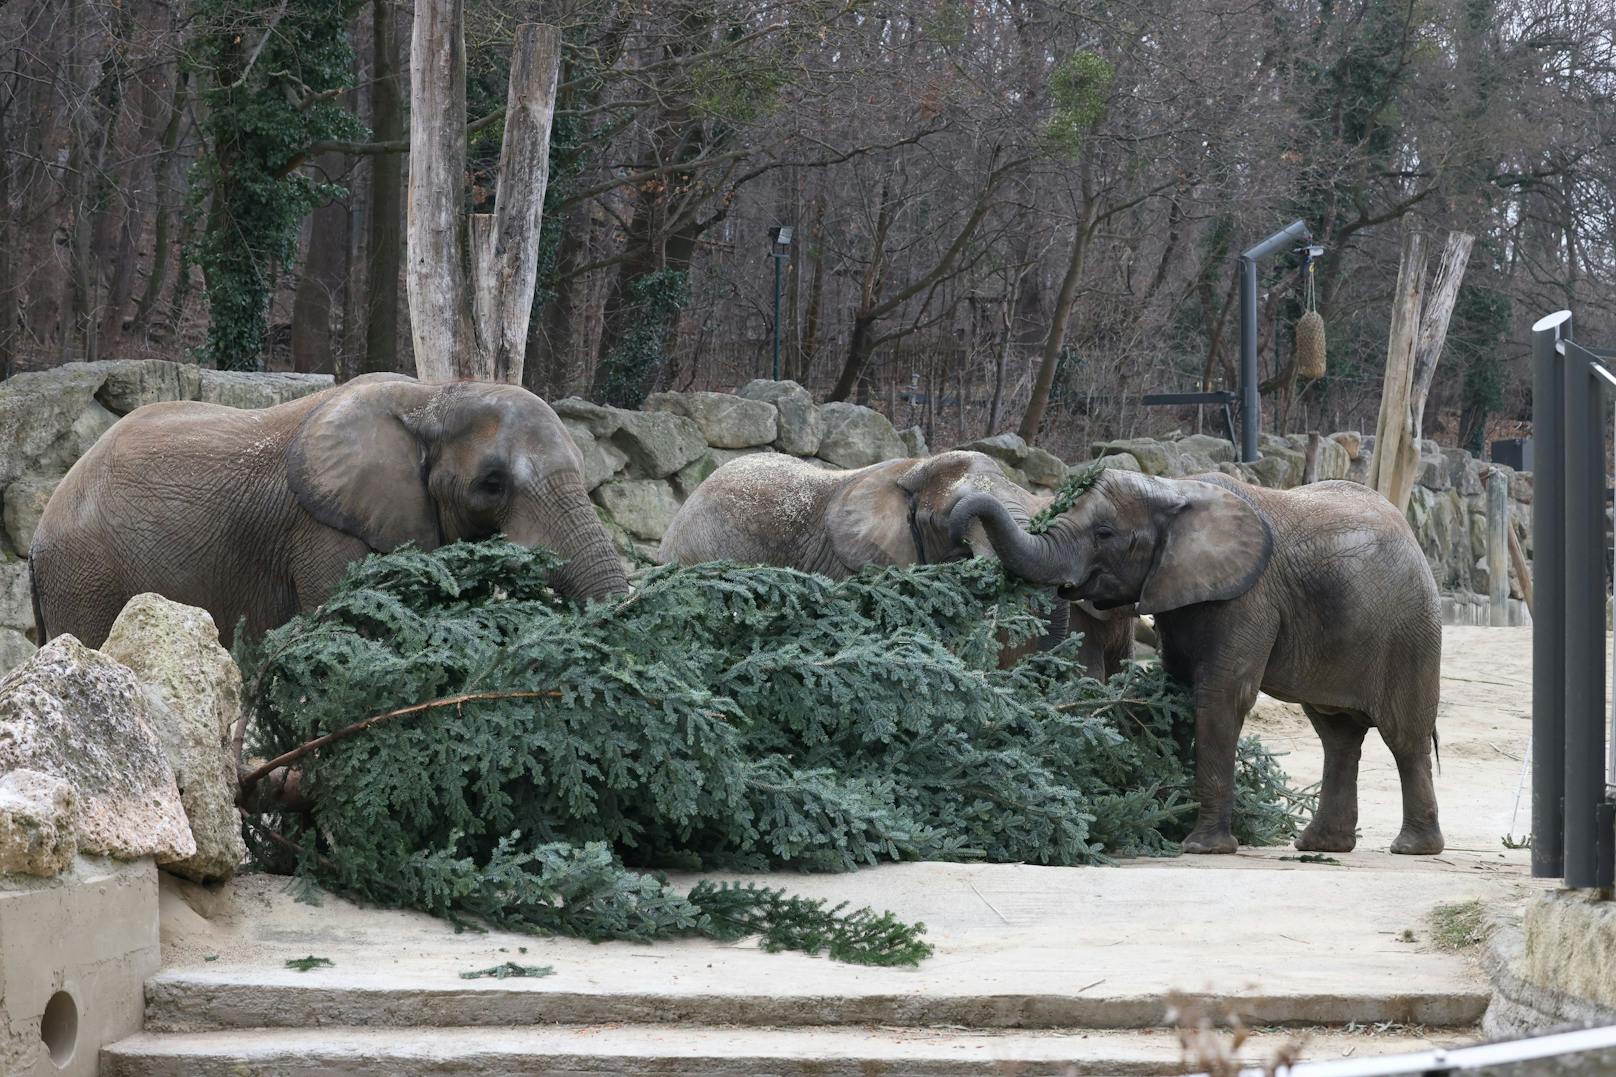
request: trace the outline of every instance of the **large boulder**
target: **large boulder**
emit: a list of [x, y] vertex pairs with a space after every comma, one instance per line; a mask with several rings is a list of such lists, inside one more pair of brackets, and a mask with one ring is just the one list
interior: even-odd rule
[[33, 631], [35, 626], [33, 611], [29, 564], [24, 560], [0, 560], [0, 629], [10, 629], [25, 633]]
[[1102, 468], [1138, 472], [1142, 471], [1138, 460], [1130, 453], [1122, 452], [1101, 456], [1093, 462]]
[[1469, 452], [1461, 448], [1444, 448], [1441, 455], [1447, 461], [1450, 485], [1463, 496], [1468, 498], [1483, 493], [1483, 489], [1479, 466]]
[[129, 668], [141, 684], [160, 698], [162, 706], [152, 710], [154, 729], [173, 770], [196, 849], [194, 856], [166, 865], [167, 870], [202, 883], [228, 879], [247, 856], [235, 803], [237, 768], [231, 741], [234, 727], [241, 713], [241, 676], [231, 656], [219, 643], [217, 628], [208, 612], [147, 593], [134, 596], [119, 614], [101, 651]]
[[4, 525], [5, 536], [12, 550], [25, 556], [30, 548], [33, 535], [49, 499], [61, 479], [51, 478], [24, 478], [16, 480], [5, 487], [0, 515]]
[[899, 437], [905, 447], [908, 456], [916, 458], [929, 455], [929, 446], [923, 429], [918, 425], [912, 425], [899, 432]]
[[114, 414], [122, 416], [139, 407], [156, 402], [200, 399], [203, 370], [196, 365], [153, 359], [149, 360], [108, 360], [84, 365], [104, 373], [104, 383], [96, 395], [98, 400]]
[[1149, 438], [1137, 438], [1095, 443], [1091, 448], [1092, 458], [1099, 459], [1118, 454], [1126, 453], [1134, 458], [1143, 473], [1158, 476], [1168, 475], [1172, 469], [1172, 456], [1164, 443]]
[[118, 417], [94, 398], [104, 381], [104, 373], [79, 363], [57, 368], [19, 374], [0, 382], [0, 485], [6, 485], [25, 475], [62, 475]]
[[563, 419], [563, 423], [573, 440], [582, 460], [582, 475], [586, 490], [592, 490], [611, 478], [627, 464], [627, 455], [609, 441], [596, 437], [586, 423], [571, 419]]
[[847, 402], [831, 402], [819, 406], [822, 435], [817, 456], [840, 468], [859, 468], [886, 460], [906, 457], [909, 451], [886, 416], [869, 408]]
[[1052, 453], [1038, 447], [1029, 447], [1019, 466], [1031, 483], [1052, 488], [1061, 486], [1066, 477], [1067, 467], [1063, 461]]
[[22, 632], [11, 628], [0, 628], [0, 678], [19, 666], [35, 652], [36, 648]]
[[[1228, 440], [1205, 434], [1191, 434], [1177, 440], [1175, 444], [1179, 452], [1192, 454], [1197, 457], [1204, 458], [1213, 465], [1234, 462], [1236, 455], [1235, 446]], [[1217, 470], [1215, 466], [1208, 470]]]
[[777, 414], [777, 435], [773, 444], [778, 451], [800, 456], [812, 456], [818, 452], [822, 433], [818, 410], [810, 393], [796, 382], [787, 380], [779, 381], [758, 379], [750, 382], [737, 391], [737, 396], [751, 400], [765, 402], [775, 407]]
[[48, 877], [58, 875], [70, 865], [78, 849], [76, 827], [77, 800], [73, 786], [63, 778], [20, 767], [0, 776], [0, 875], [8, 873]]
[[0, 682], [0, 774], [21, 767], [60, 777], [72, 785], [80, 802], [76, 838], [80, 851], [123, 859], [154, 857], [160, 865], [184, 860], [197, 853], [172, 769], [153, 728], [153, 708], [162, 705], [148, 698], [127, 666], [86, 647], [70, 635], [60, 635]]
[[632, 479], [605, 483], [595, 490], [594, 496], [616, 524], [633, 537], [648, 542], [657, 542], [663, 537], [679, 508], [679, 502], [668, 482], [649, 479]]
[[1017, 434], [1010, 431], [971, 441], [958, 447], [962, 450], [980, 452], [997, 460], [1019, 466], [1029, 451], [1028, 444]]
[[618, 428], [611, 436], [614, 444], [626, 454], [630, 478], [649, 479], [666, 478], [707, 453], [709, 446], [696, 424], [686, 417], [668, 412], [645, 412], [621, 411], [618, 415]]
[[551, 403], [553, 410], [564, 420], [569, 420], [569, 428], [575, 423], [583, 425], [597, 438], [607, 438], [616, 432], [621, 424], [621, 418], [630, 412], [608, 406], [596, 404], [577, 397], [568, 397]]
[[227, 371], [199, 368], [200, 383], [197, 400], [243, 409], [266, 408], [295, 400], [330, 387], [334, 384], [333, 376], [324, 374], [282, 372], [266, 373]]
[[1358, 461], [1364, 447], [1364, 439], [1361, 433], [1354, 431], [1344, 431], [1331, 434], [1329, 438], [1342, 446], [1351, 461]]
[[725, 393], [705, 392], [664, 392], [650, 395], [644, 402], [643, 410], [649, 412], [669, 412], [684, 416], [695, 423], [707, 444], [715, 448], [736, 449], [770, 445], [778, 437], [778, 411], [772, 403]]

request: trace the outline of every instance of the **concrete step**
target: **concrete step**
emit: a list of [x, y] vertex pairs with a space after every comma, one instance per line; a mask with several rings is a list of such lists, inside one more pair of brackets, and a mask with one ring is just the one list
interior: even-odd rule
[[[1207, 1068], [1213, 1058], [1186, 1059], [1173, 1032], [1017, 1032], [996, 1034], [973, 1031], [876, 1028], [688, 1028], [657, 1024], [510, 1028], [360, 1029], [247, 1029], [188, 1034], [143, 1033], [102, 1050], [101, 1077], [234, 1077], [242, 1073], [271, 1073], [279, 1077], [326, 1075], [509, 1074], [571, 1076], [594, 1074], [714, 1077], [773, 1075], [780, 1077], [933, 1077], [990, 1073], [1032, 1077], [1128, 1077], [1184, 1073]], [[1312, 1060], [1413, 1051], [1432, 1046], [1429, 1039], [1335, 1031], [1252, 1035], [1234, 1055], [1245, 1065], [1271, 1061], [1287, 1044], [1301, 1041], [1303, 1056]]]
[[1323, 992], [1293, 988], [1273, 993], [1251, 988], [1213, 994], [1108, 992], [1103, 981], [1071, 992], [1008, 991], [987, 984], [972, 993], [903, 990], [855, 981], [830, 994], [814, 981], [782, 978], [767, 984], [709, 979], [691, 971], [657, 986], [637, 988], [619, 980], [606, 985], [563, 974], [540, 979], [462, 980], [455, 975], [325, 969], [308, 972], [261, 968], [165, 969], [147, 982], [147, 1032], [191, 1032], [260, 1028], [313, 1028], [322, 1026], [443, 1028], [480, 1026], [593, 1025], [613, 1023], [764, 1027], [880, 1025], [906, 1028], [1033, 1029], [1145, 1029], [1160, 1026], [1170, 1004], [1199, 1004], [1204, 1013], [1237, 1014], [1250, 1026], [1320, 1026], [1387, 1023], [1465, 1029], [1479, 1022], [1489, 999], [1484, 989], [1436, 985], [1395, 994], [1369, 988]]

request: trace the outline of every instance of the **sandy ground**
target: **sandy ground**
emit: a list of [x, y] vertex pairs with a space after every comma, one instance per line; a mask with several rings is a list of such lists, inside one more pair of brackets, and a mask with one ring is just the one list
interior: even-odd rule
[[[502, 934], [456, 934], [449, 925], [421, 914], [365, 909], [327, 895], [318, 906], [297, 901], [282, 879], [248, 875], [217, 892], [168, 879], [163, 892], [164, 973], [234, 981], [251, 974], [268, 983], [308, 983], [283, 962], [310, 954], [334, 959], [342, 982], [375, 987], [393, 983], [606, 994], [629, 989], [695, 996], [885, 997], [1038, 996], [1108, 1000], [1159, 998], [1173, 989], [1249, 998], [1484, 998], [1487, 987], [1470, 956], [1442, 951], [1430, 940], [1430, 914], [1439, 905], [1475, 900], [1507, 910], [1544, 885], [1529, 878], [1527, 851], [1504, 848], [1503, 838], [1529, 828], [1530, 790], [1521, 773], [1530, 727], [1530, 630], [1462, 627], [1445, 630], [1439, 797], [1448, 850], [1435, 857], [1397, 857], [1386, 852], [1401, 817], [1395, 765], [1376, 735], [1367, 738], [1360, 782], [1360, 845], [1337, 865], [1299, 863], [1290, 848], [1246, 849], [1234, 856], [1134, 861], [1119, 869], [937, 864], [896, 865], [840, 876], [776, 875], [767, 880], [799, 892], [883, 907], [927, 924], [938, 953], [916, 970], [862, 969], [810, 958], [700, 941], [607, 945]], [[1285, 755], [1285, 766], [1299, 785], [1319, 780], [1320, 748], [1301, 709], [1264, 698], [1246, 727]], [[506, 961], [555, 965], [556, 975], [538, 980], [460, 981], [458, 973]]]

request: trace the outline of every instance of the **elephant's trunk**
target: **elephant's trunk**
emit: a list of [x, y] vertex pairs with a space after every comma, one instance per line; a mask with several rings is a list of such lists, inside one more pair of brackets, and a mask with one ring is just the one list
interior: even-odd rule
[[1050, 650], [1066, 639], [1071, 630], [1071, 604], [1057, 594], [1053, 596], [1054, 603], [1048, 621], [1048, 629], [1038, 643], [1038, 648], [1041, 652]]
[[577, 600], [597, 599], [627, 592], [629, 587], [625, 568], [576, 474], [561, 472], [542, 478], [533, 494], [536, 519], [506, 530], [508, 537], [522, 545], [546, 545], [567, 562], [553, 577], [552, 584], [562, 594]]
[[1073, 567], [1056, 536], [1051, 534], [1033, 535], [1022, 529], [998, 497], [986, 492], [976, 492], [961, 498], [949, 515], [950, 540], [956, 546], [962, 543], [971, 524], [980, 521], [995, 551], [1010, 574], [1037, 583], [1055, 585], [1073, 582]]

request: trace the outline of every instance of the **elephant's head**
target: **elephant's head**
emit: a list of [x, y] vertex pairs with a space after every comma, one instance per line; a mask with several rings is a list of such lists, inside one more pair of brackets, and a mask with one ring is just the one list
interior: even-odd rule
[[1029, 580], [1059, 587], [1064, 598], [1087, 600], [1100, 610], [1137, 603], [1138, 613], [1151, 614], [1203, 602], [1227, 600], [1248, 591], [1267, 566], [1273, 548], [1270, 527], [1255, 507], [1232, 487], [1209, 481], [1161, 479], [1118, 470], [1106, 470], [1067, 510], [1054, 518], [1042, 534], [1030, 534], [995, 498], [972, 496], [957, 504], [951, 520], [951, 532], [963, 537], [974, 524], [982, 526], [1009, 572]]
[[968, 528], [957, 538], [950, 531], [955, 507], [968, 496], [979, 495], [997, 500], [1013, 520], [1028, 522], [1035, 498], [1008, 480], [992, 458], [973, 451], [949, 451], [919, 460], [895, 460], [867, 468], [855, 474], [830, 507], [827, 524], [837, 555], [845, 565], [934, 563], [994, 554], [982, 527]]
[[545, 402], [520, 387], [484, 383], [427, 384], [401, 379], [359, 379], [334, 392], [306, 416], [287, 448], [288, 481], [300, 506], [321, 523], [362, 539], [371, 549], [385, 553], [410, 540], [425, 549], [460, 540], [475, 540], [501, 533], [518, 544], [547, 547], [568, 560], [554, 581], [558, 590], [575, 598], [593, 598], [627, 591], [626, 573], [582, 483], [580, 454], [557, 416]]

